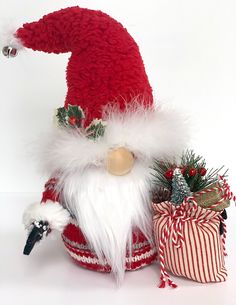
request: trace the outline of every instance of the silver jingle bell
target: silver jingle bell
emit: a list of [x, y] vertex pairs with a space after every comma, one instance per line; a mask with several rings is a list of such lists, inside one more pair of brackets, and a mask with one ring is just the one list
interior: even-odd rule
[[5, 46], [4, 48], [3, 46], [2, 52], [5, 57], [9, 58], [13, 58], [17, 56], [18, 52], [19, 51], [15, 48], [10, 46]]

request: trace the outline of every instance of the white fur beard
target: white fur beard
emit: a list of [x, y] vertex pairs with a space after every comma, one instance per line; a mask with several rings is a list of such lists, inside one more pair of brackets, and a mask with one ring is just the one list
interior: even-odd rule
[[126, 251], [128, 250], [131, 256], [132, 234], [132, 229], [137, 227], [144, 233], [147, 238], [151, 238], [152, 231], [151, 226], [152, 220], [150, 202], [150, 183], [148, 183], [150, 167], [137, 161], [131, 173], [121, 177], [111, 175], [103, 168], [91, 167], [86, 169], [82, 172], [76, 171], [72, 172], [61, 178], [61, 187], [63, 187], [63, 200], [67, 208], [76, 219], [89, 244], [91, 245], [100, 261], [104, 263], [104, 257], [111, 268], [119, 283], [124, 278]]

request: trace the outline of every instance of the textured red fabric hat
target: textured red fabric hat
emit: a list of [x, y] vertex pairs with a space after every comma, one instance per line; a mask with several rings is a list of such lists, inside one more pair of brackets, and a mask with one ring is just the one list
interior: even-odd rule
[[[134, 156], [139, 160], [145, 160], [151, 165], [154, 158], [163, 158], [176, 156], [182, 151], [188, 140], [188, 130], [185, 124], [185, 117], [175, 111], [155, 106], [151, 88], [137, 44], [124, 27], [104, 12], [77, 7], [70, 7], [48, 14], [37, 22], [27, 23], [13, 33], [13, 37], [8, 37], [2, 52], [9, 57], [14, 57], [20, 48], [25, 47], [50, 53], [72, 52], [67, 68], [67, 79], [68, 91], [64, 107], [58, 109], [57, 117], [60, 127], [79, 127], [81, 132], [72, 133], [71, 128], [60, 128], [48, 136], [48, 140], [44, 147], [42, 160], [46, 170], [51, 173], [64, 170], [70, 168], [72, 163], [79, 168], [93, 164], [94, 165], [108, 163], [109, 171], [118, 174], [117, 170], [109, 167], [108, 152], [114, 148], [126, 149], [126, 155], [123, 155], [125, 170], [119, 170], [119, 174], [127, 172], [134, 163]], [[95, 140], [96, 145], [89, 140]]]
[[61, 53], [72, 52], [67, 68], [67, 78], [68, 92], [66, 97], [65, 106], [67, 109], [68, 105], [79, 105], [86, 113], [87, 123], [96, 118], [101, 118], [103, 106], [113, 102], [119, 105], [121, 110], [125, 109], [126, 104], [138, 95], [145, 105], [149, 105], [153, 102], [152, 89], [148, 81], [143, 62], [137, 44], [124, 27], [119, 23], [103, 12], [77, 7], [71, 7], [49, 14], [45, 16], [37, 22], [27, 23], [21, 28], [16, 31], [15, 36], [25, 47], [49, 53]]

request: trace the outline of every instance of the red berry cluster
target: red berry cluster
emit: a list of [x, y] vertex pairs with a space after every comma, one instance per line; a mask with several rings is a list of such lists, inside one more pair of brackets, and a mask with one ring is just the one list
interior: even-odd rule
[[[192, 167], [188, 169], [189, 168], [184, 167], [180, 167], [181, 172], [184, 176], [187, 172], [189, 176], [192, 177], [196, 176], [198, 174], [201, 176], [205, 176], [207, 171], [206, 169], [202, 167], [197, 169], [196, 168], [192, 168]], [[173, 177], [174, 169], [170, 169], [165, 172], [165, 177], [168, 179], [172, 179]]]

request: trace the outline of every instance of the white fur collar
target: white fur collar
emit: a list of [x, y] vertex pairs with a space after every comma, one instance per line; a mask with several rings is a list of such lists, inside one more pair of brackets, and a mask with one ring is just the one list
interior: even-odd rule
[[106, 120], [107, 124], [104, 136], [95, 142], [76, 130], [56, 128], [47, 138], [45, 145], [43, 145], [43, 154], [42, 158], [44, 167], [50, 175], [56, 171], [68, 171], [78, 169], [82, 170], [87, 167], [103, 165], [107, 155], [108, 150], [117, 147], [126, 147], [132, 151], [138, 158], [146, 162], [151, 162], [153, 158], [170, 158], [180, 155], [187, 143], [188, 139], [188, 129], [185, 118], [178, 112], [160, 107], [156, 109], [145, 109], [141, 106], [130, 108], [123, 112], [112, 109], [104, 114], [103, 120]]

